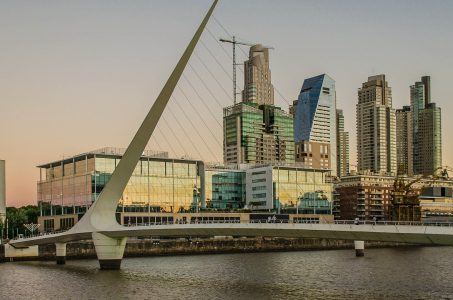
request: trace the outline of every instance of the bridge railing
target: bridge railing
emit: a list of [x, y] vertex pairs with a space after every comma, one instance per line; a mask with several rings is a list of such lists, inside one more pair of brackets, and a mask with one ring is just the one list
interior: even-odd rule
[[335, 219], [334, 224], [338, 224], [359, 225], [364, 225], [387, 226], [434, 226], [449, 227], [453, 227], [453, 222], [431, 222], [409, 221], [377, 221], [365, 220], [367, 221], [362, 220], [356, 221], [358, 220], [336, 220]]
[[[178, 221], [173, 221], [153, 222], [143, 223], [129, 224], [123, 225], [127, 227], [143, 226], [166, 225], [174, 225], [197, 224], [218, 224], [259, 223], [263, 224], [267, 223], [282, 224], [320, 224], [321, 222], [318, 220], [290, 220], [280, 219], [275, 220], [273, 219], [269, 220], [260, 219], [256, 220], [212, 220]], [[367, 221], [345, 220], [336, 220], [332, 223], [321, 223], [323, 224], [353, 225], [362, 225], [385, 226], [438, 226], [453, 227], [453, 222], [432, 222], [426, 223], [414, 221]]]
[[[276, 224], [320, 224], [320, 221], [316, 219], [307, 220], [293, 219], [295, 220], [281, 219], [274, 219], [241, 220], [195, 220], [185, 221], [181, 220], [171, 221], [153, 222], [130, 224], [123, 225], [126, 227], [146, 226], [167, 225], [176, 225], [199, 224], [248, 224], [252, 223], [254, 224], [258, 223], [263, 224], [269, 223]], [[322, 223], [325, 224], [350, 225], [354, 225], [358, 226], [362, 225], [383, 226], [428, 226], [449, 227], [453, 227], [453, 222], [432, 222], [402, 221], [385, 221], [341, 220], [336, 220], [332, 223]], [[20, 238], [27, 238], [40, 237], [55, 234], [62, 233], [68, 230], [60, 230], [56, 231], [26, 235]], [[12, 240], [20, 239], [17, 237]]]
[[20, 234], [11, 239], [12, 240], [17, 240], [23, 238], [29, 238], [40, 237], [57, 234], [62, 233], [63, 233], [69, 230], [70, 229], [65, 229], [63, 230], [58, 230], [42, 232], [38, 232], [33, 234], [29, 233], [30, 234]]

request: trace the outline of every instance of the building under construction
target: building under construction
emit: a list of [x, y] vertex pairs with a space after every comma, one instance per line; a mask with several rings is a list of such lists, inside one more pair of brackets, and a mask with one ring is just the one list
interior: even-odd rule
[[333, 212], [336, 219], [344, 219], [351, 220], [357, 217], [361, 220], [379, 220], [412, 221], [420, 221], [422, 218], [419, 195], [425, 187], [453, 187], [453, 180], [446, 178], [422, 178], [404, 177], [396, 178], [392, 176], [369, 174], [356, 174], [343, 177], [334, 184], [334, 199]]

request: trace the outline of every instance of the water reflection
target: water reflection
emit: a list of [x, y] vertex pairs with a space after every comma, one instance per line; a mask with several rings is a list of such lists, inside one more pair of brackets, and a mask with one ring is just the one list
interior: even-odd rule
[[51, 262], [34, 262], [8, 263], [0, 265], [0, 299], [44, 298], [103, 299], [153, 298], [246, 299], [337, 299], [341, 298], [356, 299], [361, 298], [371, 299], [396, 298], [403, 299], [426, 298], [453, 298], [453, 286], [450, 279], [453, 275], [453, 248], [448, 247], [426, 248], [368, 249], [364, 258], [355, 258], [352, 250], [217, 255], [136, 258], [124, 259], [122, 271], [99, 271], [97, 261], [91, 260], [68, 261], [66, 266], [58, 266]]

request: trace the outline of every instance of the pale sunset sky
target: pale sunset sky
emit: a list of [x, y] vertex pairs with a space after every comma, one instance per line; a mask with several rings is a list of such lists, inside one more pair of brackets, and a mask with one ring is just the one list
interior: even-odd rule
[[[126, 147], [161, 89], [210, 4], [211, 0], [61, 1], [44, 1], [0, 0], [0, 159], [5, 159], [7, 167], [7, 206], [16, 206], [36, 203], [36, 183], [39, 178], [37, 165], [107, 146]], [[346, 127], [351, 136], [351, 164], [356, 165], [355, 107], [357, 100], [357, 90], [368, 76], [384, 73], [393, 91], [393, 108], [409, 105], [409, 86], [426, 74], [431, 76], [433, 101], [442, 108], [443, 136], [443, 164], [453, 166], [453, 117], [452, 85], [453, 55], [453, 1], [383, 0], [329, 0], [222, 0], [219, 4], [186, 71], [148, 147], [152, 149], [169, 151], [171, 156], [178, 157], [185, 155], [209, 161], [222, 161], [222, 107], [231, 105], [231, 45], [220, 45], [214, 38], [229, 37], [216, 21], [241, 40], [273, 46], [270, 57], [276, 104], [287, 110], [289, 103], [296, 99], [305, 78], [327, 73], [336, 81], [337, 106], [345, 111]], [[238, 90], [243, 88], [243, 73], [238, 69]], [[238, 49], [238, 63], [245, 61], [245, 54]]]

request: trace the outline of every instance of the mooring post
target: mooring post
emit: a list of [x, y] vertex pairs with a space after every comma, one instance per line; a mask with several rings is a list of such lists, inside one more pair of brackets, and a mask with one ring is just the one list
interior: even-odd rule
[[355, 251], [356, 257], [363, 257], [364, 255], [364, 250], [365, 246], [364, 241], [354, 241]]
[[56, 263], [59, 265], [64, 265], [66, 262], [66, 243], [57, 243], [55, 244], [56, 248]]

